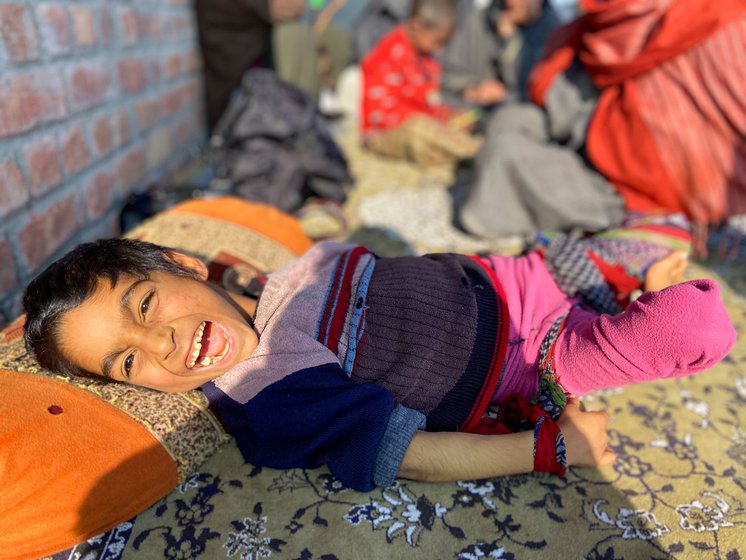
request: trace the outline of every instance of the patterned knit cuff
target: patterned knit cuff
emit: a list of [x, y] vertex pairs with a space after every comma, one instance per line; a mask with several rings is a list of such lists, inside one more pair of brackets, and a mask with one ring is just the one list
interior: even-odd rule
[[386, 487], [394, 484], [405, 453], [416, 431], [425, 428], [426, 418], [423, 413], [397, 404], [391, 414], [388, 425], [380, 444], [372, 476], [374, 485]]

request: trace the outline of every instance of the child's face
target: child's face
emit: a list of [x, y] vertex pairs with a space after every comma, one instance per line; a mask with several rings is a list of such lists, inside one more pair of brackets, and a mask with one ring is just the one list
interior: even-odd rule
[[100, 281], [93, 295], [79, 306], [67, 312], [60, 322], [59, 338], [64, 355], [80, 368], [120, 381], [168, 392], [179, 392], [193, 389], [223, 374], [240, 361], [247, 359], [258, 345], [258, 338], [237, 303], [200, 280], [157, 272], [148, 281], [124, 277], [112, 289], [108, 281]]
[[446, 26], [438, 28], [429, 28], [422, 24], [418, 19], [412, 21], [410, 28], [410, 39], [415, 49], [421, 54], [431, 56], [436, 54], [443, 50], [453, 34], [454, 26]]

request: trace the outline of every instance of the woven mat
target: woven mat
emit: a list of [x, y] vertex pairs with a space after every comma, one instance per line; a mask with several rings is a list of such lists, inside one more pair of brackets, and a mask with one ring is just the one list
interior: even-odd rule
[[[641, 385], [591, 394], [584, 399], [588, 408], [609, 410], [611, 444], [620, 456], [616, 465], [597, 469], [570, 468], [566, 478], [535, 474], [442, 484], [401, 481], [398, 486], [365, 494], [342, 489], [325, 469], [276, 471], [246, 465], [232, 442], [214, 456], [172, 494], [132, 521], [84, 547], [95, 558], [235, 558], [321, 559], [542, 559], [546, 558], [633, 559], [661, 558], [734, 560], [746, 557], [746, 342], [743, 336], [725, 362], [696, 377]], [[360, 152], [345, 130], [340, 136], [359, 184], [346, 206], [353, 226], [349, 238], [367, 243], [382, 255], [440, 251], [511, 251], [512, 241], [491, 244], [464, 236], [452, 226], [447, 186], [454, 178], [448, 170], [421, 171], [402, 163], [385, 161]], [[692, 267], [688, 275], [722, 278], [725, 299], [740, 333], [746, 332], [746, 264], [743, 258]]]

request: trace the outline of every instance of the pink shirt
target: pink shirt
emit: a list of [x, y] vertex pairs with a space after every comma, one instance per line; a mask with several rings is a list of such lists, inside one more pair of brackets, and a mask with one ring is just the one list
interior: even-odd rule
[[530, 399], [538, 389], [538, 363], [540, 346], [547, 333], [557, 318], [570, 309], [574, 301], [559, 289], [539, 254], [532, 253], [519, 257], [490, 256], [482, 259], [494, 269], [503, 287], [509, 311], [510, 321], [509, 339], [503, 372], [492, 400], [499, 403], [512, 393], [517, 392]]

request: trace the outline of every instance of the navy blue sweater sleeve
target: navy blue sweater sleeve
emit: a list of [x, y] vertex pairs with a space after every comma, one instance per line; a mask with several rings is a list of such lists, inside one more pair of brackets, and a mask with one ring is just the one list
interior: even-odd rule
[[250, 463], [275, 468], [313, 468], [326, 464], [337, 478], [347, 486], [363, 491], [374, 489], [374, 480], [380, 478], [375, 471], [380, 447], [389, 426], [392, 414], [397, 406], [392, 393], [375, 384], [356, 384], [350, 381], [337, 364], [330, 363], [296, 372], [265, 388], [246, 404], [237, 403], [209, 382], [203, 389], [229, 432], [234, 436], [243, 455]]

